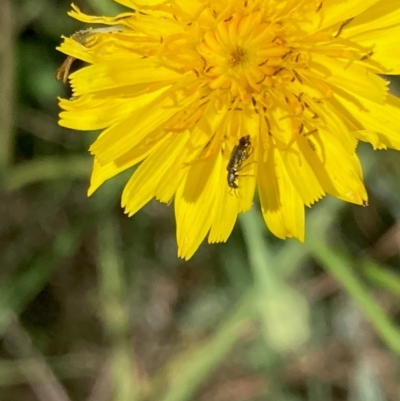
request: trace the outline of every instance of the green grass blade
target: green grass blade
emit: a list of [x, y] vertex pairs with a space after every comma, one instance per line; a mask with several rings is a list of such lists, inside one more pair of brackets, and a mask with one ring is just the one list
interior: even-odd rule
[[392, 293], [397, 296], [400, 296], [400, 277], [394, 273], [387, 270], [387, 268], [369, 260], [364, 260], [360, 267], [361, 273], [366, 276], [369, 281], [381, 288]]
[[134, 358], [132, 344], [129, 337], [130, 320], [129, 317], [129, 307], [124, 269], [122, 259], [121, 261], [118, 248], [118, 233], [115, 221], [111, 217], [102, 223], [99, 227], [98, 234], [98, 260], [100, 284], [100, 295], [103, 313], [102, 314], [103, 322], [110, 341], [111, 353], [111, 361], [110, 366], [112, 387], [115, 401], [134, 401], [138, 399], [138, 395], [140, 391], [140, 384], [133, 364]]
[[342, 253], [335, 252], [324, 243], [313, 236], [309, 236], [308, 240], [306, 244], [310, 250], [312, 254], [318, 261], [338, 282], [348, 293], [359, 307], [370, 322], [375, 328], [385, 343], [397, 353], [400, 354], [400, 332], [396, 326], [392, 323], [383, 310], [365, 287], [360, 280], [350, 268], [351, 261], [351, 257]]
[[4, 178], [4, 186], [6, 190], [16, 190], [33, 183], [54, 180], [69, 178], [70, 179], [83, 178], [87, 179], [90, 175], [92, 166], [92, 159], [88, 156], [76, 156], [62, 157], [55, 156], [53, 157], [47, 157], [23, 163], [12, 167], [7, 173]]

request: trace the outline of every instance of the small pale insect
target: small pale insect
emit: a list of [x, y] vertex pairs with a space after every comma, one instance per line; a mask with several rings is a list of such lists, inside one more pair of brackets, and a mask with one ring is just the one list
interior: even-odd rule
[[249, 135], [242, 137], [240, 137], [239, 144], [235, 146], [231, 154], [227, 167], [228, 174], [227, 177], [228, 186], [232, 189], [236, 189], [239, 187], [237, 181], [239, 173], [243, 166], [243, 162], [248, 159], [252, 152], [251, 140]]
[[[104, 28], [94, 28], [96, 29], [91, 28], [84, 30], [80, 30], [71, 35], [70, 38], [74, 40], [80, 44], [84, 46], [86, 42], [89, 38], [95, 34], [104, 34], [112, 32], [118, 32], [123, 29], [119, 27], [106, 27]], [[67, 83], [68, 77], [70, 73], [70, 69], [76, 58], [72, 56], [68, 56], [62, 64], [56, 71], [56, 80], [62, 80], [64, 84]]]

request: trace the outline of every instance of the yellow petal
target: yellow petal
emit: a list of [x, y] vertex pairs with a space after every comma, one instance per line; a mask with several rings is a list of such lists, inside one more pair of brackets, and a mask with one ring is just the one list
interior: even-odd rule
[[92, 16], [82, 13], [79, 8], [74, 4], [71, 5], [73, 10], [68, 13], [68, 15], [82, 22], [93, 24], [100, 24], [111, 25], [120, 24], [122, 25], [126, 23], [126, 19], [131, 17], [135, 14], [131, 13], [126, 13], [120, 14], [116, 17], [94, 16]]
[[64, 38], [64, 42], [58, 47], [56, 49], [67, 55], [86, 62], [90, 63], [94, 63], [95, 58], [91, 52], [82, 44], [71, 38]]
[[191, 139], [189, 133], [186, 132], [181, 134], [176, 134], [187, 138], [185, 146], [176, 156], [174, 161], [165, 172], [156, 189], [155, 194], [156, 199], [160, 201], [160, 202], [169, 203], [175, 194], [178, 188], [184, 180], [188, 170], [187, 160], [192, 160], [197, 153], [196, 149], [193, 149], [188, 145]]
[[106, 164], [101, 164], [95, 156], [91, 178], [90, 187], [88, 191], [88, 196], [92, 195], [104, 182], [142, 161], [155, 149], [158, 144], [156, 140], [149, 142], [145, 138], [133, 148], [120, 157], [113, 161]]
[[271, 148], [265, 161], [260, 153], [258, 172], [258, 184], [261, 207], [264, 219], [271, 232], [279, 238], [284, 239], [290, 237], [298, 238], [300, 241], [304, 241], [304, 204], [287, 173], [279, 151], [275, 148]]
[[[105, 130], [97, 140], [91, 145], [90, 150], [99, 160], [102, 164], [106, 164], [126, 153], [129, 149], [135, 147], [143, 138], [154, 133], [157, 138], [158, 136], [157, 132], [162, 131], [163, 125], [168, 120], [179, 110], [186, 105], [183, 99], [181, 104], [176, 104], [173, 100], [160, 97], [153, 102], [143, 107], [139, 107], [124, 119], [111, 127]], [[139, 101], [143, 104], [143, 97], [133, 99]], [[154, 97], [153, 93], [149, 98]]]
[[142, 6], [145, 7], [152, 7], [161, 5], [166, 2], [163, 0], [115, 0], [116, 2], [121, 4], [132, 9], [135, 9]]
[[375, 4], [381, 0], [323, 0], [322, 12], [323, 16], [322, 21], [319, 27], [321, 29], [332, 26], [332, 25], [343, 22], [351, 18], [355, 17], [371, 7]]
[[[378, 136], [371, 140], [376, 148], [382, 148], [387, 147], [400, 150], [400, 136], [399, 132], [400, 122], [400, 99], [390, 94], [387, 101], [384, 105], [377, 104], [366, 99], [362, 99], [356, 96], [352, 97], [337, 93], [336, 97], [343, 107], [353, 114], [354, 118], [361, 123], [366, 131], [360, 133], [359, 139], [366, 140], [363, 136], [369, 132], [374, 132]], [[375, 141], [378, 137], [378, 142]]]
[[74, 94], [79, 95], [107, 90], [111, 89], [124, 87], [129, 90], [129, 86], [161, 82], [168, 86], [170, 81], [175, 81], [182, 77], [181, 75], [169, 69], [161, 67], [154, 67], [153, 63], [146, 59], [138, 60], [131, 55], [129, 60], [118, 60], [118, 66], [115, 61], [107, 62], [103, 62], [99, 64], [89, 66], [75, 72], [70, 75], [71, 84], [74, 90]]
[[370, 72], [364, 67], [354, 63], [350, 65], [348, 62], [318, 54], [313, 54], [309, 72], [304, 73], [312, 80], [314, 76], [318, 76], [327, 83], [338, 87], [351, 93], [355, 93], [360, 96], [374, 101], [378, 103], [382, 103], [386, 100], [388, 82], [377, 75]]
[[296, 141], [290, 149], [281, 153], [281, 157], [283, 161], [288, 176], [291, 180], [293, 185], [296, 189], [303, 202], [306, 206], [310, 206], [322, 198], [325, 194], [325, 193], [318, 180], [312, 167], [299, 148]]
[[175, 199], [175, 210], [177, 230], [178, 255], [185, 259], [189, 259], [194, 253], [200, 245], [210, 228], [214, 218], [215, 206], [218, 202], [218, 197], [222, 196], [222, 191], [226, 189], [221, 187], [218, 177], [218, 172], [223, 168], [221, 155], [217, 151], [211, 158], [205, 161], [200, 161], [191, 166], [185, 180], [178, 189]]
[[[316, 124], [317, 128], [322, 128], [331, 132], [333, 136], [340, 139], [341, 144], [343, 148], [347, 153], [352, 154], [356, 151], [357, 141], [353, 134], [349, 131], [349, 127], [346, 125], [347, 121], [343, 119], [343, 117], [339, 111], [329, 102], [326, 102], [320, 105], [316, 104], [314, 106], [315, 110], [320, 117], [323, 121], [323, 124]], [[329, 146], [329, 142], [327, 142], [325, 146]], [[312, 139], [313, 135], [310, 135], [309, 138]]]
[[188, 139], [188, 134], [169, 134], [164, 139], [159, 142], [151, 154], [138, 168], [125, 186], [122, 196], [122, 205], [125, 209], [125, 211], [130, 217], [134, 214], [154, 197], [156, 192], [157, 187], [170, 167], [174, 165], [179, 154], [182, 150]]
[[345, 201], [362, 205], [366, 205], [368, 197], [363, 183], [360, 163], [358, 158], [355, 153], [351, 154], [344, 149], [340, 137], [337, 137], [335, 133], [328, 129], [324, 130], [320, 128], [320, 131], [309, 138], [299, 137], [298, 144], [301, 151], [318, 178], [320, 184], [327, 193]]
[[345, 38], [351, 38], [358, 41], [356, 35], [367, 33], [376, 32], [380, 30], [400, 25], [400, 13], [399, 2], [396, 0], [381, 0], [362, 13], [356, 16], [346, 27], [341, 36]]
[[400, 74], [400, 57], [393, 56], [400, 53], [400, 47], [398, 38], [400, 37], [400, 21], [398, 25], [390, 28], [370, 31], [363, 34], [361, 34], [354, 38], [354, 41], [365, 48], [369, 49], [373, 52], [371, 57], [367, 60], [367, 64], [370, 64], [373, 68], [377, 62], [380, 68], [380, 73], [389, 74]]
[[228, 189], [227, 178], [227, 173], [225, 169], [221, 169], [215, 173], [220, 175], [215, 179], [218, 180], [217, 188], [219, 188], [219, 194], [216, 198], [215, 209], [210, 231], [208, 237], [208, 243], [214, 243], [223, 242], [227, 240], [233, 229], [239, 210], [239, 198], [244, 191], [239, 193]]
[[105, 128], [114, 125], [122, 119], [134, 112], [136, 108], [135, 103], [129, 99], [116, 97], [111, 100], [94, 95], [85, 95], [72, 100], [61, 99], [59, 105], [64, 111], [60, 113], [60, 119], [59, 124], [64, 127], [82, 130], [96, 130]]

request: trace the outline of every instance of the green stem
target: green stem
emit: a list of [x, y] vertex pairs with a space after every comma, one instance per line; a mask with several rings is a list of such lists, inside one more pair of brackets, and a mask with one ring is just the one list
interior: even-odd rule
[[[185, 361], [184, 358], [180, 358], [179, 364], [176, 368], [177, 377], [172, 385], [168, 384], [170, 388], [162, 401], [184, 401], [193, 399], [193, 395], [200, 385], [206, 381], [216, 367], [230, 350], [243, 333], [247, 326], [248, 322], [252, 315], [252, 306], [254, 301], [252, 291], [248, 291], [242, 297], [238, 305], [209, 341], [199, 349]], [[160, 380], [165, 376], [171, 376], [172, 369], [168, 367], [167, 371], [160, 372]]]
[[270, 347], [279, 352], [283, 352], [295, 350], [307, 341], [310, 335], [309, 316], [309, 308], [308, 303], [304, 296], [295, 289], [288, 286], [279, 272], [282, 266], [281, 261], [270, 252], [268, 242], [264, 239], [265, 227], [258, 211], [254, 209], [239, 217], [248, 251], [250, 265], [253, 271], [254, 285], [256, 290], [255, 295], [255, 305], [262, 323], [264, 337]]
[[276, 290], [280, 283], [280, 278], [277, 276], [275, 267], [273, 262], [273, 258], [266, 245], [266, 241], [263, 237], [263, 233], [265, 232], [265, 227], [261, 221], [259, 214], [253, 209], [246, 213], [239, 216], [242, 229], [244, 234], [251, 268], [253, 269], [253, 274], [256, 287], [260, 289], [263, 292]]

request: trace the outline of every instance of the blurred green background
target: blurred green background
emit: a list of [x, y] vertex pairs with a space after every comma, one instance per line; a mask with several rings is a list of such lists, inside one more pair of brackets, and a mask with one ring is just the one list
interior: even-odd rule
[[[326, 198], [307, 212], [306, 243], [274, 239], [262, 222], [256, 200], [254, 210], [241, 216], [228, 244], [203, 245], [189, 263], [177, 259], [173, 207], [153, 202], [129, 219], [120, 208], [120, 194], [129, 172], [105, 184], [92, 198], [85, 197], [92, 163], [87, 148], [96, 135], [61, 129], [57, 124], [57, 96], [69, 96], [68, 89], [53, 76], [65, 57], [55, 50], [62, 34], [69, 36], [83, 26], [67, 17], [69, 0], [1, 0], [0, 5], [0, 162], [1, 166], [0, 263], [0, 401], [186, 401], [341, 401], [398, 401], [400, 397], [400, 312], [400, 223], [400, 153], [392, 151], [373, 152], [370, 146], [359, 146], [370, 199], [367, 209]], [[78, 5], [89, 14], [114, 14], [121, 8], [110, 0], [79, 0]]]

